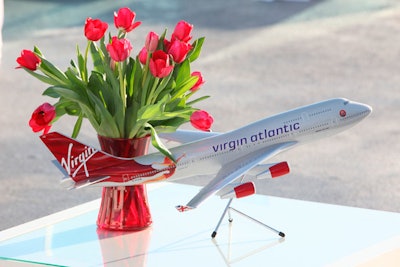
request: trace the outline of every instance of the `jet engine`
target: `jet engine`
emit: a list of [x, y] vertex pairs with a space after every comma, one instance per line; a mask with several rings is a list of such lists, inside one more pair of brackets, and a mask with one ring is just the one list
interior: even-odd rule
[[231, 198], [240, 198], [255, 194], [256, 193], [255, 186], [253, 182], [246, 182], [235, 187], [230, 191], [221, 196], [222, 199]]
[[[232, 198], [240, 198], [252, 195], [256, 193], [256, 189], [255, 184], [251, 181], [240, 184], [234, 187], [230, 190], [225, 193], [220, 195], [221, 199]], [[275, 178], [288, 174], [291, 171], [287, 162], [282, 162], [275, 164], [254, 176], [258, 179]]]
[[266, 170], [265, 171], [258, 174], [256, 176], [257, 179], [276, 178], [287, 174], [291, 171], [287, 162], [280, 162], [270, 167]]

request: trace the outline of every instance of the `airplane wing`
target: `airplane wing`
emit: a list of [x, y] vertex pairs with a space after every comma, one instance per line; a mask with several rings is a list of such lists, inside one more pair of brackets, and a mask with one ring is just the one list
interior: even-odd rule
[[214, 136], [218, 135], [221, 133], [211, 132], [198, 131], [182, 130], [177, 130], [177, 131], [169, 133], [160, 133], [159, 135], [160, 137], [169, 141], [173, 141], [181, 143], [187, 143]]
[[195, 208], [202, 202], [207, 198], [216, 192], [220, 190], [256, 166], [261, 162], [287, 149], [298, 142], [292, 141], [294, 142], [287, 142], [274, 145], [256, 151], [246, 155], [246, 156], [233, 161], [228, 164], [224, 165], [217, 174], [215, 178], [208, 183], [205, 187], [203, 187], [197, 195], [189, 201], [187, 205], [182, 205], [176, 206], [177, 210], [183, 212]]

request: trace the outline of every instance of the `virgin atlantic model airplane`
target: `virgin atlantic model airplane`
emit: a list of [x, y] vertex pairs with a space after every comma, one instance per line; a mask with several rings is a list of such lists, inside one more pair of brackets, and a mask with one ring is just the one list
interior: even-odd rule
[[[265, 161], [282, 152], [298, 145], [332, 135], [347, 129], [359, 122], [370, 114], [373, 110], [367, 105], [341, 98], [337, 98], [302, 107], [269, 117], [232, 131], [225, 133], [220, 133], [189, 131], [180, 131], [162, 135], [163, 138], [184, 143], [179, 146], [169, 149], [177, 162], [172, 161], [159, 152], [133, 158], [118, 158], [55, 132], [41, 136], [42, 140], [53, 154], [66, 172], [68, 177], [63, 180], [69, 184], [71, 189], [89, 185], [106, 186], [126, 186], [166, 180], [170, 181], [198, 176], [214, 177], [206, 186], [185, 205], [180, 205], [176, 207], [181, 212], [195, 208], [208, 197], [217, 192], [222, 198], [238, 198], [254, 194], [255, 188], [253, 181], [258, 179], [279, 177], [290, 172], [287, 162], [261, 164]], [[245, 177], [246, 182], [240, 178]]]

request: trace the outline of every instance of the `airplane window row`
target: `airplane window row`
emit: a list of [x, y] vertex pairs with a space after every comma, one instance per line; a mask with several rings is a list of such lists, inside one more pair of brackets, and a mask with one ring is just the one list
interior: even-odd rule
[[295, 118], [284, 122], [284, 124], [290, 124], [294, 122], [302, 120], [303, 119], [300, 115], [300, 117], [297, 117]]
[[332, 111], [332, 110], [333, 109], [329, 108], [327, 109], [326, 109], [314, 112], [315, 113], [310, 113], [309, 115], [310, 117], [320, 115], [324, 113], [326, 113]]
[[300, 133], [302, 133], [310, 131], [315, 131], [313, 130], [320, 131], [324, 126], [324, 128], [329, 127], [329, 122], [326, 122], [322, 123], [318, 125], [313, 127], [307, 128], [300, 130]]

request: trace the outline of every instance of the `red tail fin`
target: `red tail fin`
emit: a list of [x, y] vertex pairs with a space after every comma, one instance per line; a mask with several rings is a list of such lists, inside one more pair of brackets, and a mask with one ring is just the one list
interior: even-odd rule
[[145, 165], [139, 163], [133, 158], [124, 158], [116, 157], [67, 137], [56, 132], [53, 132], [42, 136], [41, 139], [55, 157], [61, 166], [72, 179], [75, 182], [73, 187], [77, 188], [101, 182], [107, 183], [108, 186], [121, 185], [128, 183], [131, 185], [142, 183], [142, 179], [134, 179], [140, 177], [153, 181], [160, 179], [165, 179], [174, 173], [175, 168], [174, 164], [169, 164], [169, 167], [154, 169], [153, 164]]
[[67, 137], [56, 132], [54, 132], [41, 136], [41, 139], [55, 157], [61, 166], [76, 183], [89, 180], [89, 176], [92, 180], [96, 178], [104, 177], [104, 174], [100, 176], [97, 170], [104, 168], [104, 162], [109, 158], [114, 158], [90, 146], [81, 143], [73, 139]]

